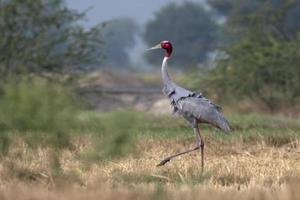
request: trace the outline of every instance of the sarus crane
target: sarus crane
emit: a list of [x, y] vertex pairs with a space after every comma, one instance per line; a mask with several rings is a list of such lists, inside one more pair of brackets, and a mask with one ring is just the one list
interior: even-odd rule
[[148, 50], [159, 49], [164, 49], [166, 52], [163, 60], [161, 69], [163, 85], [163, 94], [167, 96], [170, 100], [170, 103], [174, 114], [181, 116], [188, 121], [194, 132], [196, 136], [196, 146], [193, 148], [167, 157], [160, 162], [157, 166], [163, 166], [172, 159], [178, 156], [200, 149], [201, 159], [201, 166], [202, 172], [204, 167], [204, 141], [199, 129], [198, 123], [208, 123], [222, 130], [226, 133], [230, 132], [230, 128], [228, 123], [221, 111], [221, 108], [206, 98], [201, 94], [197, 94], [184, 88], [179, 86], [171, 80], [168, 72], [167, 65], [169, 59], [170, 59], [173, 49], [172, 44], [168, 41], [163, 41], [155, 46]]

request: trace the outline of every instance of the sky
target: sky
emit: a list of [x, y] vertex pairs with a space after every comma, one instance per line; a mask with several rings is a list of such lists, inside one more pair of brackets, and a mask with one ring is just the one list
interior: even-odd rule
[[[82, 11], [88, 10], [87, 15], [87, 20], [84, 24], [87, 28], [100, 23], [104, 21], [119, 17], [128, 17], [132, 18], [141, 25], [142, 25], [153, 17], [154, 12], [159, 10], [163, 6], [171, 2], [175, 2], [178, 3], [183, 2], [188, 0], [66, 0], [67, 4], [69, 7], [77, 10]], [[197, 2], [202, 2], [205, 0], [191, 0]]]

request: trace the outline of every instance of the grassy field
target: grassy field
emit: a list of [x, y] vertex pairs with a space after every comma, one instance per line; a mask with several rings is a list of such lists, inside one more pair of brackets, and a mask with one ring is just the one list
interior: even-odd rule
[[0, 199], [6, 199], [142, 199], [266, 199], [297, 199], [300, 195], [300, 121], [296, 119], [290, 119], [280, 116], [258, 115], [259, 114], [227, 115], [234, 131], [228, 136], [217, 130], [204, 125], [202, 129], [206, 144], [205, 153], [205, 170], [201, 174], [200, 157], [200, 152], [194, 152], [185, 156], [179, 157], [162, 167], [156, 167], [160, 160], [168, 155], [193, 146], [195, 142], [193, 133], [183, 120], [169, 116], [155, 116], [143, 113], [136, 113], [128, 111], [102, 114], [91, 112], [80, 113], [78, 124], [68, 131], [71, 136], [69, 145], [59, 150], [52, 145], [30, 145], [22, 135], [31, 135], [20, 133], [20, 130], [10, 130], [10, 144], [6, 153], [2, 155], [0, 165]]

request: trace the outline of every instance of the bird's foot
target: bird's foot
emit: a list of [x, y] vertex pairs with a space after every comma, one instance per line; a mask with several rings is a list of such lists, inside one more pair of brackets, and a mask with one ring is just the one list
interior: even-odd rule
[[164, 165], [172, 159], [169, 158], [167, 158], [163, 160], [158, 164], [157, 163], [156, 167], [163, 166]]

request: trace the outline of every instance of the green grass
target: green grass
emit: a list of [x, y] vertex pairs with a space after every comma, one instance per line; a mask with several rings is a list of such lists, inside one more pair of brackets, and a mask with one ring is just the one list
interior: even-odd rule
[[[263, 140], [269, 144], [279, 146], [288, 142], [296, 137], [300, 136], [300, 120], [288, 118], [279, 115], [275, 116], [252, 113], [248, 114], [238, 114], [228, 115], [228, 120], [232, 128], [232, 132], [229, 134], [225, 134], [221, 131], [207, 124], [201, 124], [200, 127], [203, 134], [214, 139], [225, 140], [239, 140], [245, 142], [257, 142]], [[193, 138], [194, 134], [191, 128], [183, 119], [169, 115], [155, 116], [150, 114], [127, 111], [127, 112], [100, 113], [88, 112], [83, 114], [85, 117], [85, 121], [88, 125], [91, 131], [95, 131], [96, 132], [100, 130], [99, 123], [101, 121], [109, 127], [115, 127], [114, 133], [118, 128], [121, 135], [124, 130], [130, 130], [126, 133], [134, 137], [167, 138], [173, 138], [180, 137]], [[125, 129], [121, 127], [117, 128], [123, 123], [126, 124], [128, 119], [132, 119], [132, 123], [129, 129]], [[90, 122], [94, 122], [95, 124], [90, 124]]]
[[267, 115], [255, 113], [249, 113], [251, 114], [246, 114], [240, 115], [242, 114], [237, 114], [229, 115], [229, 120], [234, 130], [243, 129], [263, 128], [268, 129], [287, 129], [300, 130], [300, 120], [298, 119], [294, 119], [279, 115]]

